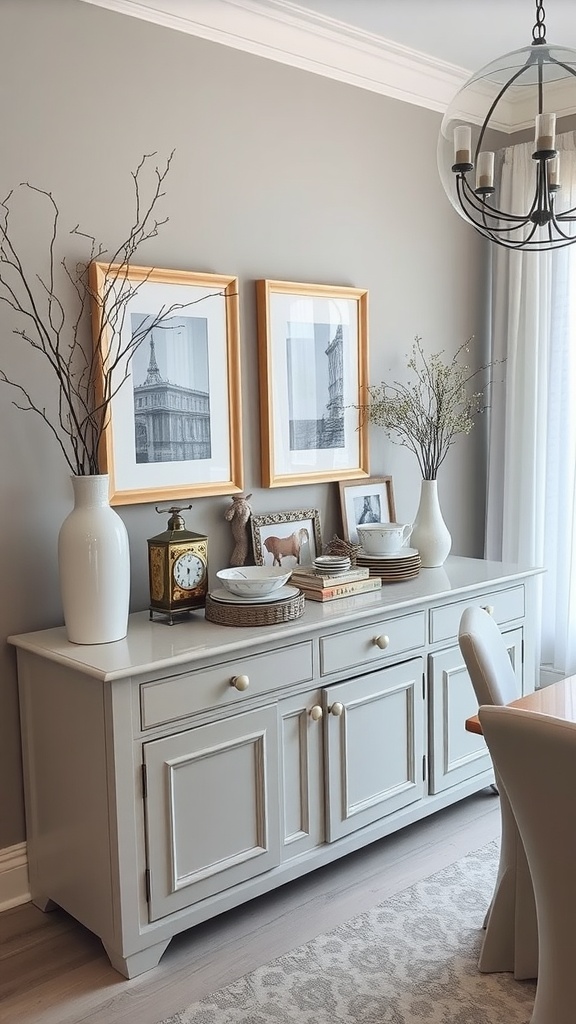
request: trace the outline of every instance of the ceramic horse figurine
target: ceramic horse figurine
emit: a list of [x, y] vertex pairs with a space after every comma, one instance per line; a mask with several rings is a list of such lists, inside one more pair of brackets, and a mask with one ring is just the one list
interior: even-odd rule
[[253, 494], [245, 494], [232, 495], [232, 504], [225, 513], [225, 519], [230, 523], [235, 544], [230, 561], [230, 567], [245, 566], [248, 553], [249, 542], [246, 527], [251, 514], [251, 508], [248, 503]]

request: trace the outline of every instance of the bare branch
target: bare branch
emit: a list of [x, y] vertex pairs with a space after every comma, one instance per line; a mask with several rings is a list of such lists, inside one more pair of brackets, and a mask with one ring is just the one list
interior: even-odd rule
[[[47, 206], [49, 222], [45, 273], [31, 272], [19, 254], [10, 218], [17, 191], [12, 189], [0, 204], [0, 302], [13, 311], [22, 322], [11, 332], [45, 360], [58, 385], [57, 409], [52, 417], [22, 384], [0, 371], [0, 381], [15, 390], [18, 397], [13, 403], [18, 409], [39, 415], [56, 440], [71, 471], [79, 475], [98, 473], [98, 452], [109, 418], [111, 402], [128, 378], [130, 359], [144, 339], [156, 328], [166, 326], [175, 313], [195, 303], [176, 304], [149, 318], [126, 340], [122, 330], [129, 303], [145, 280], [135, 284], [130, 280], [130, 264], [142, 243], [156, 236], [168, 219], [157, 216], [158, 205], [165, 196], [164, 186], [174, 155], [173, 150], [162, 167], [154, 166], [151, 186], [145, 190], [143, 179], [156, 153], [144, 154], [132, 175], [134, 191], [134, 217], [127, 236], [107, 262], [110, 271], [104, 296], [95, 296], [90, 288], [88, 273], [90, 264], [106, 256], [106, 248], [93, 236], [76, 225], [69, 233], [88, 243], [86, 259], [71, 266], [65, 256], [58, 261], [60, 212], [51, 192], [23, 181], [19, 188], [34, 195]], [[100, 304], [100, 328], [98, 337], [92, 339], [90, 312], [93, 303]], [[114, 338], [109, 349], [106, 345], [106, 338]]]

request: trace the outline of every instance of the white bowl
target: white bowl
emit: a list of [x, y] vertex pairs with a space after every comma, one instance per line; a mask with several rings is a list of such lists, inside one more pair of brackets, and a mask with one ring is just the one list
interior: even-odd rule
[[280, 567], [258, 566], [244, 566], [240, 567], [224, 569], [217, 572], [216, 576], [228, 591], [238, 596], [245, 597], [260, 597], [271, 593], [279, 589], [286, 584], [291, 575], [291, 570], [287, 571]]

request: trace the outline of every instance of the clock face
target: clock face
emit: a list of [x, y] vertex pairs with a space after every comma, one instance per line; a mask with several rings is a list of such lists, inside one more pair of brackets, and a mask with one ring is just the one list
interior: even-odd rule
[[204, 578], [206, 569], [205, 564], [199, 556], [192, 552], [186, 552], [179, 556], [174, 562], [173, 573], [174, 582], [183, 590], [190, 591], [195, 589], [201, 583]]

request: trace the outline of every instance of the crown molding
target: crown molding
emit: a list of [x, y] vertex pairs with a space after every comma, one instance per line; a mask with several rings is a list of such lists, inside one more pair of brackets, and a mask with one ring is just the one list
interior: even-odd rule
[[470, 76], [468, 71], [304, 8], [290, 0], [81, 0], [91, 4], [209, 40], [406, 102], [443, 113], [455, 94]]

